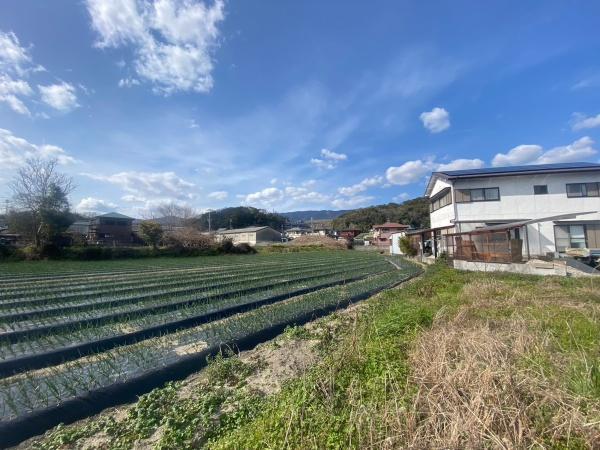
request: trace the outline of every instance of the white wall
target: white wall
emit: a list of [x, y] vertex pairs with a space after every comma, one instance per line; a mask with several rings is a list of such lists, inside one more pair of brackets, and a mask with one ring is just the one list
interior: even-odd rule
[[[461, 222], [460, 231], [468, 231], [489, 222], [513, 221], [520, 219], [534, 219], [563, 214], [587, 211], [596, 211], [595, 213], [572, 219], [573, 223], [579, 220], [600, 220], [600, 197], [568, 198], [566, 192], [566, 183], [600, 182], [600, 173], [582, 172], [583, 173], [544, 174], [521, 176], [492, 177], [476, 179], [455, 180], [453, 189], [464, 189], [498, 187], [500, 192], [500, 201], [456, 203], [457, 221]], [[540, 255], [555, 251], [553, 221], [528, 226], [529, 247], [531, 255]], [[454, 205], [449, 205], [431, 213], [431, 227], [449, 226], [454, 218]], [[548, 185], [548, 195], [533, 195], [533, 185]], [[437, 192], [447, 186], [446, 182], [437, 179], [432, 192]], [[475, 223], [464, 223], [464, 221], [478, 221]], [[527, 249], [524, 243], [524, 254]]]

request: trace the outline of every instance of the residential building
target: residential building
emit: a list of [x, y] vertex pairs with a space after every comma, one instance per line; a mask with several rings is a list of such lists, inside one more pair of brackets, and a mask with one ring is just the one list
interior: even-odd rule
[[410, 228], [409, 226], [403, 224], [391, 222], [387, 222], [379, 225], [373, 225], [373, 237], [372, 244], [385, 249], [389, 249], [390, 245], [390, 238], [393, 233], [404, 231]]
[[307, 227], [299, 226], [295, 227], [293, 227], [286, 230], [285, 233], [286, 237], [290, 239], [294, 239], [301, 236], [307, 235], [311, 233], [311, 229]]
[[556, 256], [574, 249], [589, 249], [600, 251], [600, 164], [588, 163], [563, 163], [433, 172], [424, 193], [430, 200], [431, 228], [409, 232], [422, 254], [438, 255], [443, 252], [449, 252], [455, 257], [477, 260], [504, 262], [517, 262], [526, 258]]
[[253, 227], [249, 227], [236, 229], [222, 230], [218, 230], [216, 233], [216, 240], [221, 241], [228, 238], [232, 240], [234, 244], [239, 244], [244, 243], [254, 246], [268, 244], [275, 242], [282, 242], [282, 234], [270, 227], [266, 226], [255, 226]]
[[361, 231], [357, 229], [343, 229], [345, 230], [341, 230], [337, 231], [337, 235], [338, 239], [345, 239], [350, 241], [352, 240], [361, 233]]
[[125, 215], [115, 212], [94, 216], [90, 221], [89, 230], [89, 240], [95, 243], [111, 245], [118, 245], [131, 244], [135, 242], [135, 237], [132, 230], [132, 223], [134, 219]]

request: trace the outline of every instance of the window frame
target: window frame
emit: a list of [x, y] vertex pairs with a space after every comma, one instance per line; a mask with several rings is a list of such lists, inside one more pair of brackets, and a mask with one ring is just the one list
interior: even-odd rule
[[451, 188], [447, 187], [439, 192], [430, 199], [430, 213], [434, 212], [444, 207], [452, 204], [452, 192]]
[[[484, 187], [478, 188], [457, 189], [459, 195], [456, 196], [456, 203], [474, 203], [485, 202], [500, 201], [501, 199], [500, 191], [499, 187]], [[473, 200], [472, 191], [482, 191], [483, 199], [479, 200]], [[494, 189], [497, 194], [497, 198], [488, 198], [487, 192]], [[461, 200], [460, 198], [464, 197], [468, 195], [468, 200]]]
[[[533, 191], [534, 195], [547, 195], [549, 194], [548, 185], [546, 184], [544, 185], [534, 185], [533, 187]], [[544, 188], [542, 189], [546, 191], [544, 192], [536, 192], [536, 188]]]
[[[580, 183], [566, 183], [566, 193], [568, 198], [591, 198], [600, 197], [600, 182], [582, 182]], [[573, 186], [579, 186], [579, 191], [582, 195], [572, 195], [569, 190]], [[590, 186], [594, 186], [592, 188], [593, 191], [595, 188], [596, 195], [589, 195]]]

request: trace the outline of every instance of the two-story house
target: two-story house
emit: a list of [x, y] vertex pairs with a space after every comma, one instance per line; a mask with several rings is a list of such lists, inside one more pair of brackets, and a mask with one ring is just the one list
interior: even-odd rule
[[377, 225], [373, 225], [372, 229], [373, 231], [373, 244], [381, 248], [388, 250], [391, 244], [391, 238], [392, 234], [407, 230], [410, 227], [407, 225], [398, 223], [390, 222], [385, 222], [387, 223]]
[[424, 193], [430, 200], [431, 228], [421, 235], [427, 239], [434, 255], [447, 251], [451, 252], [457, 250], [448, 246], [461, 247], [462, 254], [476, 259], [476, 255], [489, 254], [492, 260], [503, 261], [502, 251], [508, 251], [504, 248], [507, 244], [514, 260], [518, 260], [520, 256], [544, 256], [561, 253], [573, 248], [600, 249], [600, 164], [588, 163], [563, 163], [433, 172]]

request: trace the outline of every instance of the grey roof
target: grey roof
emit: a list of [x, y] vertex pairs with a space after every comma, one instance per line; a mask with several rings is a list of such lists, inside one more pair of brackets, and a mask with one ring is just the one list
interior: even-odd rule
[[538, 173], [553, 173], [568, 172], [591, 171], [600, 171], [600, 164], [585, 162], [573, 162], [571, 163], [543, 164], [533, 165], [527, 165], [473, 169], [445, 171], [439, 171], [433, 172], [429, 180], [425, 194], [429, 196], [435, 180], [440, 179], [450, 180], [464, 178], [472, 178], [513, 175], [524, 175]]
[[133, 218], [116, 212], [110, 212], [112, 213], [101, 214], [94, 217], [97, 218], [104, 218], [123, 219], [134, 220]]
[[[247, 233], [256, 232], [267, 228], [271, 228], [272, 227], [264, 226], [255, 226], [253, 227], [240, 228], [236, 229], [222, 230], [217, 231], [218, 234], [230, 234]], [[275, 231], [277, 230], [272, 230]]]

